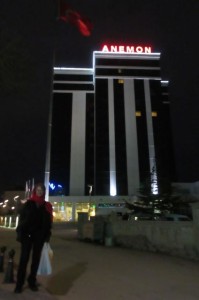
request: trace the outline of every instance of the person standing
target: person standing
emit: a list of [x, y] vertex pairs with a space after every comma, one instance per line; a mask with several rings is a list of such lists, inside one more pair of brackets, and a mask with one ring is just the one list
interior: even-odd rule
[[26, 278], [26, 274], [28, 262], [30, 258], [31, 250], [32, 252], [32, 259], [30, 269], [30, 273], [27, 279], [29, 287], [32, 291], [38, 291], [38, 286], [36, 280], [37, 272], [40, 260], [42, 249], [45, 242], [49, 242], [51, 236], [52, 220], [52, 207], [51, 203], [45, 201], [45, 186], [41, 183], [37, 183], [34, 188], [31, 196], [24, 205], [20, 213], [19, 218], [19, 222], [16, 230], [17, 234], [17, 239], [21, 244], [21, 250], [20, 257], [17, 274], [16, 286], [14, 292], [17, 293], [21, 293], [23, 290], [23, 286]]

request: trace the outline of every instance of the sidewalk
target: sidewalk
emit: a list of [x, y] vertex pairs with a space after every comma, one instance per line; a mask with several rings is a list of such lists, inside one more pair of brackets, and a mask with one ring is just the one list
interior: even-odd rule
[[7, 261], [8, 251], [12, 250], [13, 248], [16, 252], [14, 258], [14, 279], [16, 278], [16, 274], [18, 259], [19, 261], [20, 244], [16, 241], [16, 237], [15, 230], [11, 229], [8, 229], [0, 228], [0, 247], [5, 246], [7, 247], [4, 260], [5, 261], [4, 266], [4, 272], [0, 274], [0, 300], [10, 300], [19, 299], [26, 300], [31, 299], [29, 300], [35, 299], [52, 300], [56, 300], [56, 298], [50, 294], [46, 292], [46, 290], [42, 285], [37, 295], [35, 294], [30, 290], [29, 290], [27, 285], [24, 286], [24, 292], [21, 294], [16, 294], [13, 292], [15, 287], [15, 283], [4, 283], [6, 267], [7, 267]]
[[[76, 231], [73, 229], [54, 228], [51, 243], [52, 249], [54, 250], [53, 267], [53, 275], [45, 277], [37, 277], [41, 285], [39, 292], [32, 292], [26, 286], [22, 294], [13, 294], [14, 284], [7, 284], [3, 283], [4, 274], [0, 272], [0, 300], [12, 300], [16, 299], [25, 300], [39, 299], [46, 300], [141, 300], [199, 300], [199, 294], [198, 282], [199, 278], [199, 262], [191, 261], [159, 254], [150, 253], [115, 247], [107, 247], [90, 243], [81, 242], [76, 239]], [[15, 241], [15, 232], [12, 230], [0, 228], [0, 246], [6, 245], [8, 249], [14, 248], [16, 250], [15, 263], [18, 262], [20, 244]]]

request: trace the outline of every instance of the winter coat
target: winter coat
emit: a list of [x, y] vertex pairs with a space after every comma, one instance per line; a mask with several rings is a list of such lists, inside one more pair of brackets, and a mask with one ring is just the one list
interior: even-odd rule
[[17, 241], [22, 242], [30, 238], [34, 241], [37, 240], [42, 242], [49, 241], [51, 234], [51, 232], [52, 222], [50, 213], [46, 210], [45, 205], [46, 202], [40, 206], [35, 202], [30, 200], [28, 200], [24, 205], [20, 213], [19, 220], [19, 222], [16, 230], [17, 234]]

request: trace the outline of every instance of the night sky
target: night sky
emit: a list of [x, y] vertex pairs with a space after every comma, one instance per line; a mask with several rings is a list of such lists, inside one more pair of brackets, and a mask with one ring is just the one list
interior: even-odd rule
[[107, 0], [98, 1], [92, 0], [72, 0], [68, 2], [72, 8], [90, 18], [94, 26], [91, 37], [84, 37], [78, 32], [77, 28], [67, 23], [57, 21], [57, 0], [1, 0], [0, 9], [0, 97], [1, 101], [0, 118], [0, 190], [20, 186], [25, 187], [25, 181], [34, 177], [36, 181], [43, 181], [45, 161], [49, 102], [51, 96], [52, 66], [92, 68], [92, 53], [96, 50], [101, 50], [102, 44], [145, 45], [150, 45], [154, 52], [161, 52], [162, 79], [170, 81], [169, 89], [171, 105], [171, 117], [178, 182], [190, 182], [199, 180], [199, 75], [198, 71], [199, 61], [199, 43], [198, 39], [199, 25], [199, 0], [127, 0], [123, 1]]

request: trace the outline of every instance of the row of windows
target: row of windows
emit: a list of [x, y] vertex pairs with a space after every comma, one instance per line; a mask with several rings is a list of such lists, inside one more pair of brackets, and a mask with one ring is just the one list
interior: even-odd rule
[[[140, 111], [136, 111], [135, 115], [137, 116], [135, 117], [141, 117], [142, 116], [142, 112]], [[151, 113], [152, 117], [157, 117], [158, 115], [158, 113], [156, 111], [152, 111]]]

